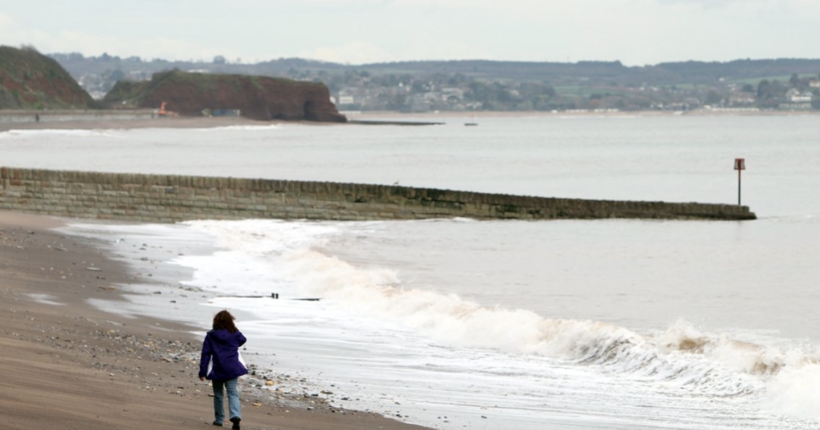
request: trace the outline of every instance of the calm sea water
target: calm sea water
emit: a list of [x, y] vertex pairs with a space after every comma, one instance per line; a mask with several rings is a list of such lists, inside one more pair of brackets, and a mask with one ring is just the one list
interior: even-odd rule
[[[637, 221], [478, 222], [464, 219], [400, 222], [197, 221], [172, 226], [76, 224], [68, 232], [104, 238], [112, 253], [166, 283], [167, 295], [134, 295], [132, 304], [118, 311], [169, 316], [197, 324], [206, 330], [213, 312], [225, 306], [240, 315], [240, 327], [250, 338], [247, 354], [262, 367], [304, 378], [306, 382], [281, 385], [282, 390], [313, 392], [325, 388], [334, 404], [372, 411], [437, 428], [519, 429], [650, 428], [711, 429], [807, 429], [820, 427], [819, 315], [820, 243], [820, 147], [817, 116], [664, 117], [555, 117], [481, 118], [478, 127], [463, 127], [463, 117], [435, 127], [300, 126], [292, 125], [191, 130], [14, 131], [0, 134], [0, 155], [7, 166], [123, 172], [210, 175], [392, 184], [561, 197], [737, 203], [737, 178], [732, 159], [744, 156], [743, 199], [760, 218], [749, 222]], [[133, 286], [135, 293], [156, 290], [155, 285]], [[278, 291], [280, 300], [236, 296], [266, 296]]]

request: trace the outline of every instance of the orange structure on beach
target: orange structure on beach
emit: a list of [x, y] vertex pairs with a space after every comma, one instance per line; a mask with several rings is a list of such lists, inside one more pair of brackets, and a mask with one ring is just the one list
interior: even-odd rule
[[175, 112], [166, 110], [166, 108], [167, 102], [163, 101], [161, 104], [161, 106], [157, 112], [158, 116], [177, 116], [179, 115]]

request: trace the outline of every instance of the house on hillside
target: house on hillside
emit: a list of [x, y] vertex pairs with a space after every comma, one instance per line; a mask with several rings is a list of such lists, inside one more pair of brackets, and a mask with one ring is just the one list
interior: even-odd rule
[[812, 108], [811, 103], [813, 98], [813, 94], [810, 91], [802, 92], [796, 89], [790, 89], [786, 94], [786, 102], [780, 104], [780, 109], [789, 110], [808, 110]]
[[807, 91], [802, 93], [796, 89], [792, 89], [787, 92], [787, 96], [788, 100], [792, 103], [811, 103], [813, 97], [812, 93]]

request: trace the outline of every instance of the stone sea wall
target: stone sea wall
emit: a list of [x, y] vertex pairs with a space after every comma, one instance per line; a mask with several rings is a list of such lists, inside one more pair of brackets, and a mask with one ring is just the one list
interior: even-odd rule
[[127, 120], [142, 120], [155, 118], [156, 114], [151, 110], [131, 110], [127, 111], [107, 110], [0, 110], [0, 124], [7, 123], [21, 124], [24, 123], [56, 123], [74, 121], [104, 121]]
[[318, 182], [138, 174], [123, 174], [27, 169], [2, 167], [0, 171], [0, 209], [65, 217], [150, 222], [172, 222], [200, 219], [237, 219], [260, 218], [324, 220], [386, 220], [464, 217], [479, 219], [519, 219], [524, 220], [613, 218], [743, 220], [756, 219], [746, 206], [711, 204], [589, 200], [531, 197], [391, 186]]

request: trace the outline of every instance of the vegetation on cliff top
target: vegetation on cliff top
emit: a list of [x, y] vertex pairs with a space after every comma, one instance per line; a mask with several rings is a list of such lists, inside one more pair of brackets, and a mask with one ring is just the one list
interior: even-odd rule
[[207, 73], [193, 73], [174, 69], [155, 73], [150, 80], [137, 82], [125, 80], [118, 81], [102, 100], [103, 104], [113, 107], [152, 107], [144, 104], [151, 95], [159, 90], [180, 89], [184, 88], [187, 93], [212, 94], [219, 88], [229, 87], [239, 92], [243, 87], [243, 83], [247, 82], [254, 88], [261, 92], [265, 91], [261, 83], [262, 79], [274, 81], [281, 86], [288, 87], [302, 85], [324, 87], [322, 83], [302, 82], [296, 81], [291, 79], [233, 74]]
[[26, 47], [19, 49], [7, 46], [0, 46], [0, 109], [85, 109], [95, 107], [95, 103], [91, 97], [71, 76], [57, 61], [41, 54], [31, 47]]

